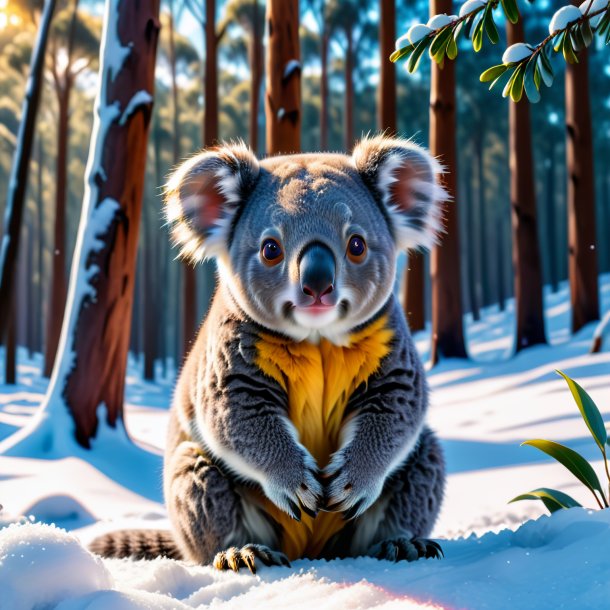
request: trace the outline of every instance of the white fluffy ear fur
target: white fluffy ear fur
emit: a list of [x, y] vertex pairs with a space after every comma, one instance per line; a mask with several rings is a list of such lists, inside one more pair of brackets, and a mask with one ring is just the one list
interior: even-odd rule
[[242, 142], [206, 150], [192, 157], [179, 166], [170, 178], [166, 186], [165, 199], [165, 213], [167, 221], [170, 226], [173, 240], [180, 248], [180, 257], [196, 263], [206, 259], [220, 256], [226, 249], [233, 219], [245, 196], [253, 186], [259, 171], [259, 164], [253, 153]]
[[387, 211], [394, 229], [398, 248], [403, 249], [422, 247], [430, 249], [437, 241], [442, 230], [443, 202], [450, 198], [437, 179], [443, 171], [441, 164], [424, 149], [405, 139], [382, 136], [362, 139], [354, 149], [352, 157], [355, 166], [368, 186], [381, 201]]

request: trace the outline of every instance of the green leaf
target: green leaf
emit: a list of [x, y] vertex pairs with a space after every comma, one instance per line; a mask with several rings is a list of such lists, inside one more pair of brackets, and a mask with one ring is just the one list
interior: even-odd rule
[[417, 70], [421, 57], [431, 41], [429, 37], [425, 37], [424, 39], [417, 43], [408, 61], [407, 66], [407, 70], [411, 73]]
[[514, 24], [518, 22], [519, 18], [519, 12], [517, 6], [516, 0], [501, 0], [502, 7], [509, 21]]
[[504, 97], [508, 97], [510, 94], [512, 87], [517, 75], [518, 69], [515, 69], [510, 77], [503, 90], [502, 95]]
[[488, 82], [496, 79], [509, 69], [509, 66], [503, 64], [493, 66], [484, 71], [480, 76], [480, 82]]
[[543, 81], [547, 87], [552, 86], [553, 80], [553, 71], [551, 63], [546, 54], [545, 50], [542, 50], [538, 57], [538, 67]]
[[458, 53], [458, 49], [456, 41], [456, 37], [457, 33], [450, 38], [447, 48], [447, 57], [452, 60], [456, 58]]
[[481, 18], [476, 25], [473, 32], [472, 38], [472, 42], [473, 48], [475, 52], [479, 52], [482, 49], [484, 20]]
[[565, 379], [576, 403], [583, 419], [598, 446], [604, 453], [605, 449], [604, 446], [608, 440], [608, 436], [602, 416], [598, 408], [587, 392], [576, 382], [561, 371], [557, 370], [556, 372]]
[[589, 20], [584, 20], [581, 25], [579, 29], [581, 35], [583, 39], [585, 47], [588, 47], [592, 43], [594, 35]]
[[463, 30], [464, 28], [464, 34], [465, 38], [469, 39], [471, 35], [471, 31], [475, 20], [478, 17], [476, 16], [480, 13], [476, 13], [472, 15], [464, 22]]
[[509, 501], [509, 503], [524, 500], [541, 500], [545, 505], [548, 510], [552, 513], [558, 510], [577, 507], [581, 507], [582, 505], [567, 494], [557, 490], [546, 488], [540, 488], [518, 496]]
[[578, 59], [574, 50], [572, 43], [571, 36], [565, 34], [563, 41], [562, 50], [565, 61], [571, 64], [575, 64], [578, 63]]
[[555, 52], [559, 52], [561, 50], [564, 38], [565, 38], [566, 33], [567, 32], [563, 31], [559, 34], [558, 34], [553, 45], [553, 48]]
[[527, 64], [525, 73], [524, 84], [526, 96], [531, 103], [537, 103], [540, 99], [539, 86], [536, 85], [535, 79], [536, 61], [535, 59], [531, 59]]
[[538, 62], [536, 59], [536, 64], [534, 70], [533, 78], [534, 80], [534, 84], [537, 90], [539, 91], [541, 86], [541, 80], [540, 71], [538, 66]]
[[451, 26], [447, 26], [438, 33], [434, 38], [430, 47], [429, 54], [431, 58], [438, 62], [443, 58], [450, 38], [452, 37], [452, 30]]
[[609, 28], [606, 33], [605, 42], [606, 45], [610, 44], [610, 28]]
[[596, 33], [602, 36], [610, 24], [610, 10], [608, 10], [603, 16], [601, 20], [596, 29]]
[[412, 44], [402, 48], [394, 51], [390, 56], [390, 61], [395, 62], [401, 59], [406, 58], [412, 53], [415, 48]]
[[585, 48], [586, 45], [582, 34], [579, 27], [575, 27], [570, 30], [569, 35], [571, 39], [573, 49], [578, 52]]
[[510, 90], [510, 96], [512, 100], [516, 103], [520, 101], [522, 97], [524, 86], [525, 66], [520, 65], [515, 72], [516, 76]]
[[[499, 42], [499, 34], [496, 26], [494, 21], [493, 14], [491, 10], [486, 10], [485, 17], [484, 15], [485, 29], [486, 33], [491, 43], [495, 45]], [[489, 3], [487, 7], [491, 7], [491, 3]]]
[[603, 493], [600, 482], [595, 472], [589, 463], [577, 452], [565, 446], [555, 442], [541, 439], [527, 440], [521, 444], [533, 446], [552, 457], [565, 467], [589, 489], [598, 491], [603, 497]]

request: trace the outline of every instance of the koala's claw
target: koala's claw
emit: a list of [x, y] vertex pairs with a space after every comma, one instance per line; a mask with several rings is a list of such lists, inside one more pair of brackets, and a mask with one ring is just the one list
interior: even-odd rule
[[239, 549], [236, 547], [231, 547], [224, 551], [217, 553], [213, 561], [213, 566], [219, 570], [226, 570], [230, 569], [236, 572], [243, 567], [247, 567], [252, 574], [256, 574], [256, 559], [259, 559], [265, 566], [281, 566], [290, 567], [290, 563], [287, 557], [283, 553], [272, 550], [265, 545], [257, 544], [248, 544]]
[[416, 537], [399, 537], [394, 539], [386, 540], [373, 546], [369, 551], [368, 555], [378, 559], [396, 562], [403, 560], [410, 562], [423, 558], [429, 559], [431, 558], [440, 559], [445, 556], [441, 547], [436, 541], [428, 539]]

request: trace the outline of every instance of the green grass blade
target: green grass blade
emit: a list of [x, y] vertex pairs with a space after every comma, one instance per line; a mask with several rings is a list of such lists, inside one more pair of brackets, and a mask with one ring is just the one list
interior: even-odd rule
[[561, 371], [557, 370], [556, 372], [565, 379], [584, 421], [601, 451], [605, 451], [604, 446], [608, 440], [608, 436], [602, 416], [598, 408], [587, 392], [576, 382]]
[[557, 510], [577, 507], [581, 507], [582, 505], [570, 496], [558, 490], [547, 488], [540, 488], [518, 496], [509, 501], [509, 503], [524, 500], [541, 500], [551, 513]]
[[[595, 472], [589, 463], [577, 452], [565, 446], [555, 442], [541, 439], [534, 439], [526, 441], [521, 444], [532, 446], [545, 453], [559, 462], [567, 469], [588, 488], [592, 491], [598, 491], [604, 497], [600, 482]], [[597, 496], [595, 496], [598, 502]]]

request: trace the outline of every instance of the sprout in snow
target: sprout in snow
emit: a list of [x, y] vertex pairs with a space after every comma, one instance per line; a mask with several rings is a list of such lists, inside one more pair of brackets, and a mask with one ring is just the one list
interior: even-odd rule
[[467, 14], [481, 7], [483, 7], [487, 4], [487, 0], [469, 0], [463, 4], [459, 12], [459, 17], [463, 17]]
[[[601, 10], [605, 8], [608, 4], [608, 0], [586, 0], [578, 7], [582, 15], [593, 13]], [[590, 24], [592, 28], [596, 28], [600, 22], [603, 17], [603, 13], [600, 14], [590, 19]]]
[[549, 33], [552, 34], [557, 31], [565, 29], [569, 23], [573, 22], [581, 18], [582, 14], [579, 8], [573, 5], [569, 5], [561, 8], [554, 14], [549, 25]]
[[434, 16], [428, 21], [427, 26], [432, 30], [437, 30], [444, 27], [448, 25], [457, 19], [457, 16], [453, 15], [448, 16], [447, 14], [439, 14]]
[[516, 43], [507, 48], [504, 53], [502, 57], [502, 63], [506, 65], [519, 62], [524, 59], [531, 56], [534, 49], [529, 45], [525, 43]]
[[429, 27], [423, 24], [415, 24], [407, 31], [407, 36], [411, 44], [415, 45], [432, 31]]

